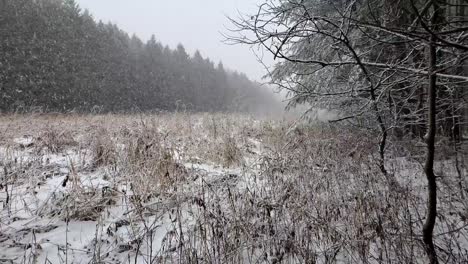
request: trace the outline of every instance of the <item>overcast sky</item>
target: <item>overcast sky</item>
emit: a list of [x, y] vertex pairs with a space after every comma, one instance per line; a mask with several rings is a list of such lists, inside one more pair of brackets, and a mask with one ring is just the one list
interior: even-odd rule
[[76, 0], [83, 9], [88, 9], [93, 15], [95, 19], [114, 23], [130, 34], [134, 33], [146, 42], [153, 33], [161, 43], [175, 48], [178, 43], [182, 43], [190, 55], [198, 48], [203, 56], [211, 58], [216, 63], [221, 60], [227, 68], [246, 73], [250, 78], [259, 81], [265, 73], [263, 66], [259, 63], [250, 47], [239, 45], [232, 46], [222, 43], [223, 37], [220, 32], [227, 33], [226, 27], [231, 27], [226, 16], [235, 17], [239, 12], [251, 14], [256, 11], [259, 0], [127, 0]]

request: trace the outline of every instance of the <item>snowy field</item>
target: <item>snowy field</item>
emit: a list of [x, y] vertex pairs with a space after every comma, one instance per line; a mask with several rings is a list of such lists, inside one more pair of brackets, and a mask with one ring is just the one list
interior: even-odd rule
[[[216, 114], [167, 114], [163, 115], [101, 115], [97, 116], [59, 115], [14, 115], [0, 117], [0, 263], [426, 263], [421, 232], [425, 208], [425, 182], [419, 157], [421, 150], [417, 145], [403, 149], [392, 141], [387, 168], [398, 184], [392, 184], [378, 171], [375, 138], [367, 133], [285, 120], [256, 119], [248, 116]], [[447, 157], [440, 157], [437, 167], [440, 200], [435, 237], [438, 253], [444, 263], [468, 263], [468, 204], [466, 160], [457, 167]]]

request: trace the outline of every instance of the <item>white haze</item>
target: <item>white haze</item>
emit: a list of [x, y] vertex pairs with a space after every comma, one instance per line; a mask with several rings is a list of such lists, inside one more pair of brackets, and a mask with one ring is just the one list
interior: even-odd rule
[[[76, 0], [82, 9], [88, 9], [95, 19], [114, 23], [130, 34], [135, 34], [143, 40], [148, 40], [153, 33], [160, 42], [173, 48], [182, 43], [188, 52], [192, 54], [198, 49], [204, 57], [209, 57], [216, 63], [221, 60], [227, 68], [246, 73], [251, 79], [260, 81], [262, 76], [266, 74], [264, 67], [258, 62], [253, 50], [247, 46], [237, 45], [226, 45], [223, 41], [222, 33], [228, 33], [227, 28], [232, 27], [226, 17], [238, 17], [238, 12], [245, 13], [254, 13], [257, 9], [258, 0], [204, 0], [200, 1], [188, 0], [169, 1], [160, 0]], [[271, 65], [272, 57], [265, 54], [264, 58], [267, 63]]]

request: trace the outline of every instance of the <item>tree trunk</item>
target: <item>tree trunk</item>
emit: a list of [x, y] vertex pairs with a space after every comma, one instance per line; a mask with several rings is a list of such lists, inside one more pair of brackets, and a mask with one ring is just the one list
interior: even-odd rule
[[[428, 96], [427, 100], [428, 108], [427, 130], [426, 139], [427, 149], [425, 167], [424, 169], [428, 183], [428, 199], [426, 220], [423, 227], [423, 239], [426, 249], [427, 254], [431, 264], [438, 263], [437, 255], [433, 239], [433, 232], [435, 225], [437, 213], [437, 184], [434, 172], [435, 138], [437, 128], [436, 119], [436, 99], [437, 95], [436, 90], [437, 74], [436, 76], [437, 60], [437, 52], [435, 43], [436, 39], [434, 35], [431, 35], [429, 44], [428, 65], [429, 63], [428, 88]], [[434, 13], [432, 19], [433, 25], [437, 23], [438, 20], [439, 8], [437, 4], [433, 2]]]

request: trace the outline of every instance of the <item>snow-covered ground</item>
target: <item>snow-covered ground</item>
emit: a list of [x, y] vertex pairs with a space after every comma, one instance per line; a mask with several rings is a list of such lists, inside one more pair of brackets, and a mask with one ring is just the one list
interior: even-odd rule
[[[19, 116], [15, 119], [4, 119], [0, 128], [5, 132], [0, 139], [0, 263], [300, 263], [390, 263], [426, 263], [420, 233], [425, 210], [425, 183], [420, 164], [409, 157], [390, 157], [387, 166], [399, 183], [398, 188], [389, 188], [373, 161], [373, 142], [366, 136], [337, 134], [333, 131], [300, 125], [296, 122], [260, 120], [245, 116], [227, 115], [179, 115], [158, 116], [79, 116], [37, 117]], [[462, 263], [468, 260], [468, 203], [466, 197], [466, 168], [462, 167], [462, 182], [452, 161], [438, 162], [440, 197], [440, 211], [435, 235], [441, 258], [448, 263]]]

